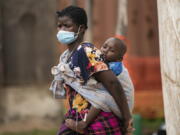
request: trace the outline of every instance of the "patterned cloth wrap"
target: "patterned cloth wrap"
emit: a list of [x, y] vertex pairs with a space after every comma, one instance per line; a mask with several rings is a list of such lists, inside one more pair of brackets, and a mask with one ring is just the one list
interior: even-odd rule
[[[78, 132], [73, 131], [67, 127], [64, 123], [64, 121], [62, 124], [57, 135], [122, 135], [121, 128], [122, 127], [121, 122], [122, 124], [121, 120], [117, 117], [111, 112], [105, 112], [101, 111], [100, 113], [92, 123], [88, 125], [87, 129], [85, 130], [84, 134], [76, 133]], [[66, 114], [66, 118], [70, 118], [76, 120], [82, 120], [82, 114], [76, 112], [76, 110], [68, 110], [70, 111]]]
[[[52, 90], [55, 95], [59, 93], [58, 98], [63, 98], [67, 97], [69, 101], [70, 109], [66, 115], [66, 118], [70, 117], [75, 120], [82, 120], [84, 117], [84, 112], [88, 112], [88, 110], [91, 105], [102, 110], [100, 114], [92, 124], [88, 126], [88, 130], [86, 130], [87, 134], [99, 134], [104, 135], [108, 134], [117, 135], [115, 134], [121, 135], [120, 128], [120, 121], [118, 117], [121, 117], [121, 114], [113, 98], [108, 92], [102, 85], [102, 84], [97, 82], [92, 75], [95, 73], [106, 70], [109, 70], [107, 65], [104, 62], [101, 52], [97, 49], [90, 43], [82, 43], [74, 52], [70, 58], [69, 62], [67, 62], [69, 58], [70, 52], [67, 50], [61, 55], [59, 65], [52, 67], [52, 74], [54, 75], [54, 79], [51, 85], [50, 90]], [[73, 130], [68, 129], [63, 123], [58, 134], [61, 135], [66, 135], [66, 130], [68, 134], [73, 134]], [[64, 86], [69, 86], [65, 90], [62, 84], [67, 84]], [[99, 123], [99, 127], [97, 126]]]

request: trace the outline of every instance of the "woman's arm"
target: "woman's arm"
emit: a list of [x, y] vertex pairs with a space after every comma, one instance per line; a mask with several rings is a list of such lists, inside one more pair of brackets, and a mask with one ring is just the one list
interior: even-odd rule
[[128, 128], [129, 124], [129, 122], [132, 118], [130, 111], [128, 107], [128, 105], [126, 97], [123, 89], [120, 83], [117, 78], [113, 73], [111, 70], [105, 70], [107, 71], [103, 71], [95, 73], [94, 75], [96, 79], [97, 80], [103, 84], [106, 89], [107, 89], [114, 99], [118, 106], [122, 114], [123, 118], [124, 122], [125, 120], [125, 125], [124, 125], [126, 129]]

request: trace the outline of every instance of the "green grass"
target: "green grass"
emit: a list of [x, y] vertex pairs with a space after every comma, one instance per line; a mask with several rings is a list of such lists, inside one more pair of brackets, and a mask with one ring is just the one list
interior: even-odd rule
[[164, 119], [162, 118], [150, 119], [146, 118], [142, 118], [141, 115], [135, 114], [134, 116], [133, 114], [134, 124], [134, 128], [136, 129], [133, 134], [134, 135], [152, 135], [153, 132], [157, 131], [157, 130], [164, 121]]
[[10, 132], [0, 133], [0, 135], [56, 135], [57, 129], [53, 129], [45, 131], [43, 130], [44, 131], [40, 130], [34, 130], [27, 132], [20, 132], [14, 133]]
[[162, 118], [158, 118], [156, 119], [142, 119], [142, 134], [145, 135], [149, 135], [156, 131], [157, 131], [157, 130], [164, 121], [164, 119]]
[[164, 119], [163, 118], [159, 118], [157, 119], [142, 119], [142, 121], [143, 127], [147, 127], [151, 129], [154, 129], [160, 126], [164, 121]]

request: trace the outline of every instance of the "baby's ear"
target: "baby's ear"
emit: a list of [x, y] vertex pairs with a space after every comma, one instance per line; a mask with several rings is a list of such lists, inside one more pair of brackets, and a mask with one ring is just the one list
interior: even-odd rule
[[123, 60], [123, 56], [120, 56], [119, 59], [121, 62]]

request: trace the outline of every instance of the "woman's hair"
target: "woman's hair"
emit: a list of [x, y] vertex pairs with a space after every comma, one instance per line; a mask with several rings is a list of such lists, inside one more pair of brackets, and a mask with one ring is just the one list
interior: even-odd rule
[[60, 17], [67, 16], [71, 18], [74, 23], [78, 25], [78, 26], [83, 24], [87, 30], [88, 26], [87, 28], [87, 17], [86, 13], [84, 9], [76, 6], [69, 6], [63, 9], [64, 10], [58, 11], [56, 12], [58, 17]]

